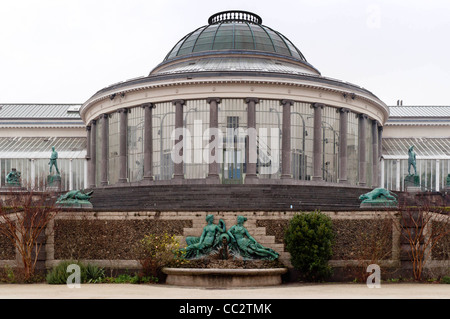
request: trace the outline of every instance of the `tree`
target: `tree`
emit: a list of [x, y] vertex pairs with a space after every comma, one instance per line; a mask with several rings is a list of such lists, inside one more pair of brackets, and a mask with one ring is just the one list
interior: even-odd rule
[[416, 206], [399, 205], [398, 222], [394, 223], [402, 239], [403, 247], [403, 251], [407, 251], [410, 260], [412, 264], [413, 278], [418, 281], [423, 280], [424, 271], [427, 261], [431, 259], [431, 254], [436, 245], [442, 241], [446, 236], [450, 234], [450, 215], [444, 208], [436, 207], [432, 207], [429, 203], [423, 202]]
[[45, 243], [45, 231], [48, 225], [54, 218], [59, 211], [54, 204], [55, 200], [52, 197], [50, 193], [36, 193], [32, 191], [22, 190], [13, 191], [6, 195], [6, 199], [0, 204], [0, 232], [8, 238], [14, 246], [20, 255], [22, 264], [19, 268], [23, 268], [23, 281], [31, 280], [35, 274], [36, 266], [41, 249]]

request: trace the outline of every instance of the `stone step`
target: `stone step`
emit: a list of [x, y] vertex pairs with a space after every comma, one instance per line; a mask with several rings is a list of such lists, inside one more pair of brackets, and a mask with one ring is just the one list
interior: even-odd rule
[[95, 190], [91, 201], [95, 209], [113, 209], [128, 210], [132, 209], [163, 210], [211, 211], [224, 210], [290, 210], [291, 204], [295, 210], [310, 209], [328, 209], [337, 210], [358, 209], [360, 204], [359, 195], [365, 193], [368, 189], [337, 187], [268, 185], [168, 185], [158, 186], [146, 186], [111, 188], [100, 188]]

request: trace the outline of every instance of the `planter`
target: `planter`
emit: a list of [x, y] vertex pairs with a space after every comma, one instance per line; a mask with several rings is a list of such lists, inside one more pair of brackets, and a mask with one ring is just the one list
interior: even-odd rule
[[281, 285], [282, 281], [281, 276], [287, 272], [287, 268], [248, 269], [230, 269], [208, 268], [164, 268], [163, 271], [167, 276], [166, 283], [170, 285], [198, 287], [220, 288], [241, 287], [255, 287]]

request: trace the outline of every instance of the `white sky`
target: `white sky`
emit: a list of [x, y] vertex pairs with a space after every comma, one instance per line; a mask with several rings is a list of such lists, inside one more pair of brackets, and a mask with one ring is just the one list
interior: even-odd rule
[[389, 105], [395, 105], [400, 98], [405, 105], [450, 105], [450, 1], [446, 0], [388, 0], [384, 1], [348, 0], [223, 0], [219, 1], [187, 0], [0, 0], [0, 103], [83, 103], [99, 90], [113, 83], [148, 74], [184, 35], [207, 23], [208, 17], [217, 12], [233, 9], [251, 11], [261, 16], [264, 24], [282, 33], [294, 43], [306, 57], [323, 75], [359, 85], [372, 92]]

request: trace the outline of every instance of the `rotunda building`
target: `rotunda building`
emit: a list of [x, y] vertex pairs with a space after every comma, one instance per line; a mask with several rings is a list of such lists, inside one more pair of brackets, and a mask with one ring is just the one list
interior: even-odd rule
[[263, 24], [261, 17], [253, 13], [242, 11], [227, 11], [211, 15], [207, 24], [185, 35], [168, 53], [163, 61], [152, 70], [148, 76], [117, 83], [100, 90], [81, 106], [80, 114], [87, 127], [88, 139], [88, 183], [91, 188], [113, 187], [117, 186], [201, 184], [258, 184], [352, 186], [363, 188], [378, 187], [380, 182], [379, 171], [382, 129], [389, 115], [389, 108], [370, 91], [350, 83], [322, 76], [318, 69], [309, 63], [300, 50], [283, 34]]

